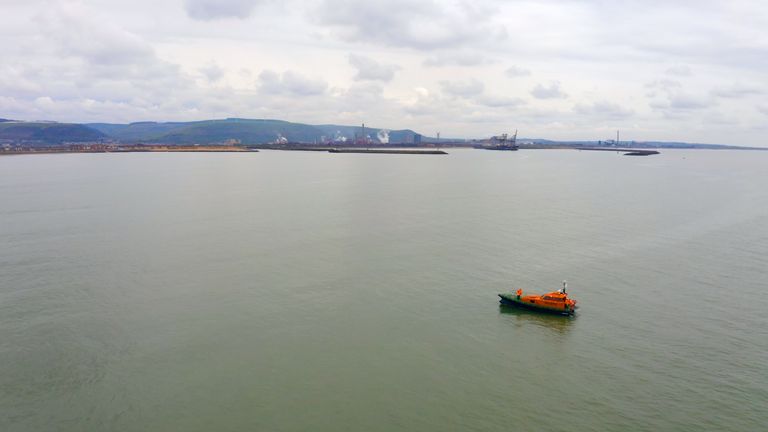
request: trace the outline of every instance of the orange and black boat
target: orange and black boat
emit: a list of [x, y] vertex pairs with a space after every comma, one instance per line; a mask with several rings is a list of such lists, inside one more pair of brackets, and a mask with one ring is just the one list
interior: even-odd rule
[[566, 281], [563, 281], [563, 286], [560, 290], [540, 295], [524, 295], [522, 289], [518, 289], [516, 293], [503, 294], [499, 294], [502, 304], [517, 306], [543, 312], [554, 313], [564, 315], [573, 315], [577, 309], [576, 300], [570, 299], [566, 293], [567, 285]]

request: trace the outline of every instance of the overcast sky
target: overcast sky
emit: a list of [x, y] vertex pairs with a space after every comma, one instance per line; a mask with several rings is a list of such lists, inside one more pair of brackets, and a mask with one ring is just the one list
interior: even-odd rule
[[435, 0], [0, 0], [0, 118], [85, 122], [113, 122], [191, 120], [232, 117], [271, 118], [310, 123], [368, 124], [374, 127], [411, 128], [424, 134], [457, 137], [482, 137], [520, 129], [520, 136], [559, 139], [607, 139], [621, 129], [623, 139], [681, 141], [768, 146], [768, 3], [764, 0], [695, 1], [627, 0], [543, 0], [537, 1]]

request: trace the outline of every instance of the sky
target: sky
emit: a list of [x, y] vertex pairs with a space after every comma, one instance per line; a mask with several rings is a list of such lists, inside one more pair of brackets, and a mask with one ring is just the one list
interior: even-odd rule
[[477, 138], [518, 130], [521, 137], [582, 140], [609, 140], [620, 129], [622, 139], [641, 141], [680, 141], [768, 147], [768, 4], [763, 0], [696, 1], [624, 0], [470, 0], [0, 0], [0, 117], [21, 120], [49, 120], [67, 122], [183, 121], [233, 117], [278, 119], [313, 124], [367, 125], [394, 129], [409, 128], [429, 136]]

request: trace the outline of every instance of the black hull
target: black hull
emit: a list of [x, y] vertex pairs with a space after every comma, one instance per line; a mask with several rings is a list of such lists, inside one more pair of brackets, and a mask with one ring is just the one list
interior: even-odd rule
[[403, 154], [426, 155], [447, 155], [447, 152], [440, 150], [429, 150], [419, 149], [411, 150], [405, 149], [401, 150], [397, 149], [338, 149], [334, 148], [327, 151], [330, 153], [353, 153], [376, 154]]
[[509, 306], [516, 307], [537, 312], [550, 314], [564, 316], [570, 316], [575, 314], [575, 310], [571, 310], [565, 311], [546, 308], [537, 306], [533, 304], [513, 300], [505, 297], [501, 295], [498, 296], [501, 298], [500, 303], [505, 306]]
[[475, 148], [487, 150], [506, 151], [515, 151], [519, 150], [519, 147], [506, 146], [502, 146], [484, 147], [480, 146], [482, 147], [475, 147]]

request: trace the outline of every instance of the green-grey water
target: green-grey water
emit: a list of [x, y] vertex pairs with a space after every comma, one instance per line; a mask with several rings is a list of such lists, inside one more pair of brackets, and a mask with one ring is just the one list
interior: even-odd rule
[[[768, 425], [768, 152], [665, 151], [659, 156], [635, 158], [602, 152], [454, 150], [447, 156], [370, 155], [264, 151], [245, 154], [86, 154], [0, 157], [0, 431], [510, 431], [760, 431]], [[520, 288], [532, 292], [557, 289], [564, 278], [582, 308], [574, 319], [501, 308], [495, 294]]]

